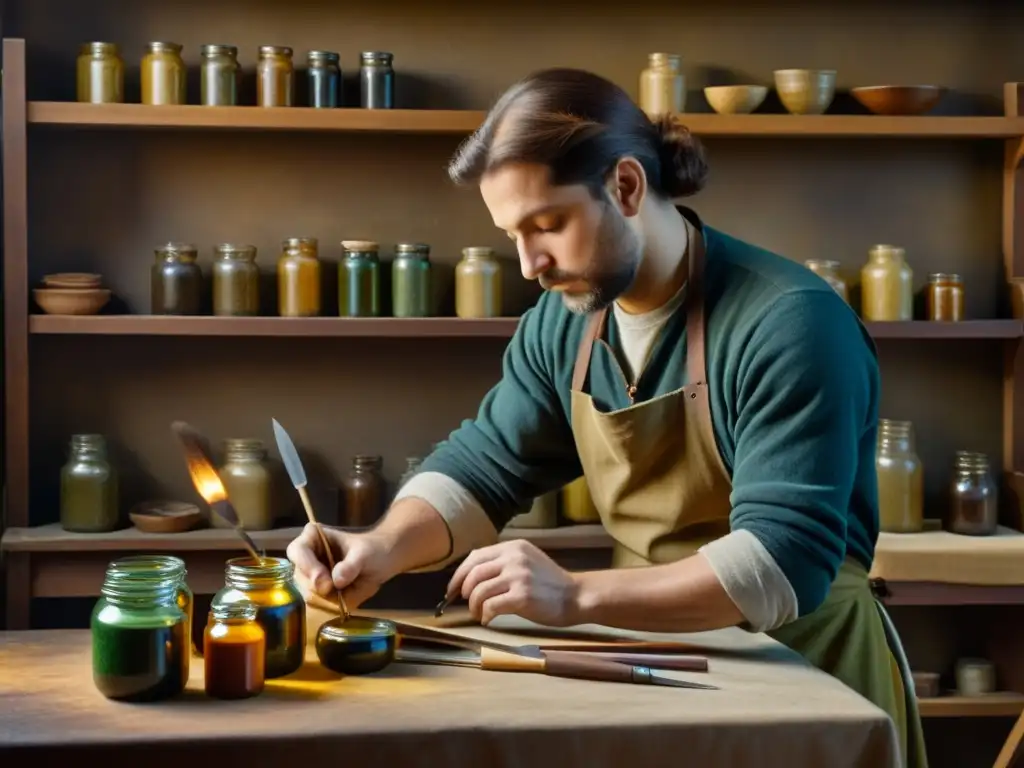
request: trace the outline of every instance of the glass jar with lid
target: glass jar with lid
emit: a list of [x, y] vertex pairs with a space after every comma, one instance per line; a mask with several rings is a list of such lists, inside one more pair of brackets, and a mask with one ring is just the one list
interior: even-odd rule
[[380, 313], [380, 268], [378, 254], [379, 246], [377, 242], [360, 240], [349, 240], [341, 242], [345, 253], [338, 269], [339, 288], [338, 293], [339, 317], [378, 317]]
[[908, 321], [913, 319], [913, 271], [906, 262], [904, 249], [890, 245], [875, 245], [869, 251], [869, 258], [861, 271], [862, 297], [862, 318], [867, 321]]
[[71, 437], [69, 457], [60, 473], [60, 522], [63, 529], [70, 532], [85, 533], [96, 533], [109, 532], [119, 529], [122, 525], [119, 503], [119, 486], [117, 471], [109, 461], [106, 440], [102, 434], [78, 434]]
[[259, 294], [260, 272], [256, 262], [257, 250], [255, 246], [238, 244], [220, 244], [215, 247], [213, 270], [213, 311], [216, 316], [256, 316], [259, 312]]
[[307, 58], [307, 77], [309, 106], [315, 108], [337, 108], [340, 104], [341, 77], [340, 62], [340, 56], [337, 52], [329, 51], [309, 51]]
[[[262, 441], [254, 438], [232, 438], [224, 441], [225, 462], [218, 471], [227, 493], [243, 527], [250, 531], [272, 530], [274, 521], [271, 473], [266, 463], [266, 450]], [[227, 523], [217, 514], [213, 519], [214, 527], [226, 527]]]
[[358, 528], [369, 527], [376, 523], [384, 512], [385, 490], [384, 478], [381, 473], [383, 461], [381, 456], [373, 455], [358, 455], [353, 458], [351, 473], [343, 480], [344, 505], [344, 519], [347, 526]]
[[92, 670], [95, 687], [108, 699], [137, 702], [163, 700], [181, 694], [187, 682], [190, 660], [187, 616], [177, 601], [181, 582], [179, 577], [155, 571], [127, 571], [111, 566], [107, 571], [99, 599], [93, 609], [90, 622], [92, 645]]
[[662, 115], [684, 112], [686, 100], [686, 89], [685, 78], [681, 70], [681, 59], [679, 55], [658, 52], [648, 54], [648, 66], [640, 73], [639, 90], [639, 106], [648, 116], [653, 118]]
[[823, 279], [838, 294], [843, 298], [843, 300], [848, 302], [848, 291], [846, 283], [840, 274], [840, 262], [832, 260], [809, 259], [804, 262], [809, 269]]
[[224, 602], [212, 607], [204, 634], [204, 684], [207, 695], [220, 699], [243, 699], [258, 695], [263, 691], [265, 680], [266, 633], [257, 620], [258, 607], [248, 599], [235, 602]]
[[208, 44], [201, 47], [202, 61], [200, 69], [201, 97], [201, 104], [208, 106], [237, 106], [239, 101], [239, 87], [241, 72], [237, 56], [238, 48], [230, 45]]
[[265, 635], [264, 665], [266, 679], [282, 677], [298, 670], [304, 662], [306, 641], [306, 609], [304, 598], [294, 582], [294, 566], [287, 558], [263, 557], [257, 561], [250, 557], [239, 557], [227, 561], [224, 587], [214, 595], [211, 605], [211, 612], [221, 606], [251, 601], [257, 608], [256, 622], [263, 628]]
[[168, 243], [155, 250], [155, 261], [151, 273], [151, 314], [168, 315], [200, 315], [203, 289], [202, 282], [202, 272], [197, 262], [197, 249], [195, 245], [182, 243]]
[[81, 45], [77, 61], [77, 101], [88, 103], [122, 103], [124, 99], [124, 63], [117, 44], [105, 42], [92, 42]]
[[186, 68], [181, 55], [182, 45], [171, 42], [153, 42], [148, 44], [147, 52], [142, 59], [141, 68], [141, 100], [144, 105], [180, 105], [186, 103]]
[[965, 315], [965, 295], [963, 279], [960, 275], [949, 273], [931, 273], [929, 279], [926, 294], [927, 320], [941, 322], [958, 322], [963, 320]]
[[369, 109], [390, 109], [395, 107], [395, 74], [393, 66], [393, 53], [381, 51], [361, 52], [360, 88], [361, 107]]
[[992, 474], [988, 456], [982, 453], [958, 451], [955, 456], [950, 488], [950, 512], [947, 527], [951, 532], [964, 535], [985, 536], [995, 534], [998, 528], [998, 487]]
[[260, 46], [257, 68], [257, 105], [263, 107], [292, 107], [294, 100], [294, 74], [293, 51], [289, 46]]
[[501, 266], [496, 257], [493, 249], [489, 247], [467, 247], [462, 250], [463, 257], [456, 267], [456, 280], [455, 293], [456, 315], [461, 318], [488, 318], [502, 316], [502, 289]]
[[430, 248], [428, 244], [414, 243], [398, 243], [395, 248], [395, 255], [392, 267], [392, 309], [394, 317], [426, 317], [431, 315], [431, 277]]
[[282, 254], [277, 264], [279, 313], [282, 317], [310, 317], [319, 316], [321, 312], [321, 269], [318, 254], [318, 242], [316, 238], [289, 238], [282, 243]]
[[912, 422], [886, 419], [879, 419], [876, 458], [880, 531], [895, 533], [915, 533], [923, 530], [923, 466], [916, 452]]

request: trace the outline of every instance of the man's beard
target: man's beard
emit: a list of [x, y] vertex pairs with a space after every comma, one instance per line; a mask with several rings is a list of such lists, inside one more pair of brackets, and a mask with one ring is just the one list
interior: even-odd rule
[[579, 281], [588, 283], [588, 290], [580, 292], [562, 291], [563, 302], [567, 309], [575, 314], [588, 314], [608, 307], [633, 284], [640, 265], [641, 249], [638, 239], [624, 219], [613, 206], [608, 205], [603, 212], [597, 236], [593, 265], [580, 275], [572, 275], [555, 269], [542, 274], [538, 280], [543, 288], [549, 289], [555, 285]]

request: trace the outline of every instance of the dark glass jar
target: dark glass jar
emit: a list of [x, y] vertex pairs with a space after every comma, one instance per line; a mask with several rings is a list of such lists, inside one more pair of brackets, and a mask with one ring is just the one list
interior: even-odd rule
[[340, 84], [341, 80], [340, 57], [339, 53], [328, 51], [309, 51], [307, 58], [307, 74], [309, 106], [315, 108], [337, 108], [340, 103]]
[[380, 518], [384, 511], [385, 485], [381, 471], [383, 462], [381, 456], [369, 455], [358, 455], [353, 458], [352, 470], [343, 482], [345, 505], [344, 521], [347, 526], [358, 528], [372, 526]]
[[256, 316], [259, 311], [259, 288], [260, 272], [255, 260], [257, 251], [253, 245], [220, 244], [215, 247], [215, 258], [213, 266], [213, 311], [216, 316]]
[[392, 293], [393, 315], [397, 317], [426, 317], [430, 315], [431, 293], [431, 278], [430, 249], [429, 245], [416, 243], [401, 243], [396, 245], [394, 261], [392, 265]]
[[965, 314], [965, 294], [963, 278], [959, 275], [944, 273], [933, 273], [929, 275], [929, 280], [926, 292], [926, 304], [928, 320], [942, 322], [958, 322], [964, 320]]
[[[251, 531], [262, 531], [272, 529], [274, 522], [271, 473], [266, 463], [266, 449], [260, 439], [235, 438], [224, 440], [225, 461], [218, 471], [233, 506], [244, 529]], [[215, 515], [215, 527], [225, 527], [227, 523]]]
[[237, 47], [229, 45], [210, 44], [202, 46], [201, 81], [201, 104], [208, 106], [237, 106], [238, 96], [240, 76], [240, 67], [237, 57]]
[[981, 453], [958, 451], [955, 456], [950, 489], [950, 514], [947, 527], [951, 532], [966, 535], [985, 536], [995, 534], [998, 528], [998, 488], [992, 475], [988, 456]]
[[380, 313], [380, 268], [378, 256], [378, 243], [370, 241], [343, 241], [344, 256], [339, 266], [339, 317], [378, 317]]
[[257, 620], [258, 609], [254, 603], [245, 600], [231, 603], [221, 603], [211, 609], [208, 624], [204, 633], [204, 684], [207, 695], [220, 699], [240, 699], [254, 697], [263, 691], [265, 682], [266, 633]]
[[304, 662], [306, 639], [306, 608], [304, 600], [294, 581], [294, 565], [285, 558], [265, 557], [257, 561], [250, 557], [228, 559], [224, 586], [214, 597], [211, 604], [211, 611], [220, 606], [249, 601], [257, 606], [257, 621], [265, 632], [265, 678], [270, 679], [285, 676], [298, 670]]
[[61, 470], [60, 519], [62, 528], [70, 532], [87, 533], [98, 533], [114, 531], [121, 527], [122, 523], [119, 507], [119, 487], [116, 469], [109, 462], [105, 437], [97, 434], [72, 435], [68, 460]]
[[155, 261], [151, 274], [151, 288], [152, 314], [163, 315], [199, 315], [201, 310], [202, 288], [202, 272], [197, 262], [197, 249], [193, 244], [169, 243], [155, 250]]
[[96, 687], [107, 698], [126, 701], [153, 701], [166, 699], [179, 694], [184, 690], [188, 676], [190, 657], [187, 629], [188, 619], [178, 602], [181, 579], [151, 571], [122, 571], [111, 567], [107, 572], [98, 600], [91, 615], [92, 656], [93, 681]]
[[283, 317], [312, 317], [321, 315], [321, 270], [318, 255], [318, 241], [314, 238], [290, 238], [283, 242], [281, 255], [277, 266], [279, 314]]

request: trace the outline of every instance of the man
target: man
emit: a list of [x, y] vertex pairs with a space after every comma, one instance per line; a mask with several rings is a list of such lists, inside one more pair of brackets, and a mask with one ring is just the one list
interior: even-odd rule
[[[308, 530], [289, 547], [289, 557], [319, 594], [343, 587], [350, 605], [359, 605], [396, 573], [443, 565], [468, 553], [450, 581], [449, 595], [461, 594], [482, 622], [510, 612], [547, 625], [594, 623], [641, 630], [692, 632], [737, 625], [768, 632], [882, 707], [895, 719], [910, 765], [926, 765], [916, 706], [896, 635], [873, 599], [867, 578], [878, 533], [875, 452], [879, 373], [874, 346], [853, 311], [827, 284], [802, 266], [713, 229], [672, 200], [700, 191], [707, 171], [701, 148], [688, 132], [667, 117], [653, 124], [622, 90], [600, 77], [576, 70], [546, 70], [509, 89], [450, 163], [455, 182], [477, 184], [495, 224], [516, 243], [524, 277], [539, 280], [547, 292], [525, 316], [509, 346], [502, 379], [484, 399], [476, 419], [466, 422], [426, 460], [375, 530], [361, 534], [330, 533], [341, 560], [329, 576], [314, 531]], [[535, 498], [582, 475], [615, 545], [613, 570], [569, 574], [532, 545], [520, 541], [495, 544], [496, 532]]]

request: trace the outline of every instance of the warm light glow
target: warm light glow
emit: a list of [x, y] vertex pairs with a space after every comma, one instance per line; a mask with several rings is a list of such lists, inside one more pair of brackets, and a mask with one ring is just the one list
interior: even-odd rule
[[224, 501], [228, 496], [220, 478], [212, 466], [202, 458], [190, 456], [187, 460], [188, 469], [194, 486], [202, 498], [209, 504]]

